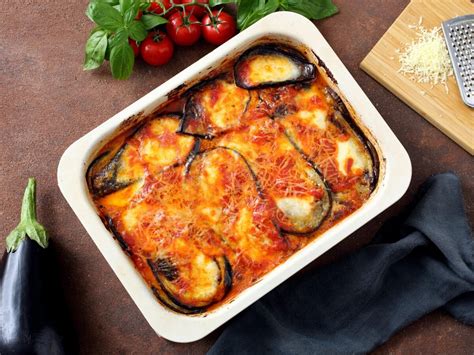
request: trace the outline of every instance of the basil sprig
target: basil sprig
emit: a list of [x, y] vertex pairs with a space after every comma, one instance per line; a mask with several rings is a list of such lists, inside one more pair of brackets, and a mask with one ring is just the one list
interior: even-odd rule
[[[148, 31], [168, 22], [165, 18], [146, 10], [151, 6], [149, 0], [90, 0], [86, 10], [86, 16], [97, 25], [91, 32], [87, 41], [85, 49], [84, 70], [91, 70], [100, 67], [105, 60], [109, 60], [113, 77], [119, 79], [127, 79], [132, 72], [135, 60], [133, 50], [129, 44], [129, 38], [139, 42], [145, 39]], [[213, 7], [228, 4], [235, 4], [237, 8], [237, 23], [239, 30], [243, 30], [267, 15], [276, 11], [292, 11], [311, 19], [321, 19], [332, 15], [338, 12], [338, 8], [333, 4], [332, 0], [209, 0], [209, 7]], [[185, 5], [178, 5], [172, 1], [173, 8], [195, 5], [193, 2]], [[139, 11], [145, 12], [140, 20], [136, 19]]]
[[332, 0], [209, 0], [210, 7], [232, 3], [236, 4], [238, 9], [237, 14], [237, 22], [239, 30], [243, 30], [267, 15], [276, 11], [289, 11], [298, 13], [310, 19], [316, 20], [331, 16], [338, 12], [338, 8], [333, 4]]
[[87, 7], [86, 14], [97, 26], [92, 31], [86, 43], [84, 64], [83, 66], [84, 70], [88, 70], [95, 69], [102, 65], [105, 59], [109, 59], [112, 74], [114, 78], [121, 79], [127, 79], [130, 75], [133, 69], [135, 59], [133, 51], [128, 42], [129, 38], [139, 42], [144, 40], [147, 35], [147, 30], [159, 25], [167, 22], [167, 20], [157, 15], [147, 15], [144, 21], [136, 19], [139, 11], [148, 8], [149, 3], [138, 0], [92, 0]]
[[[298, 13], [310, 19], [316, 20], [331, 16], [338, 12], [338, 8], [333, 4], [332, 0], [237, 0], [238, 11], [237, 14], [237, 24], [240, 31], [248, 27], [265, 16], [276, 11], [289, 11]], [[219, 2], [223, 0], [215, 0]]]

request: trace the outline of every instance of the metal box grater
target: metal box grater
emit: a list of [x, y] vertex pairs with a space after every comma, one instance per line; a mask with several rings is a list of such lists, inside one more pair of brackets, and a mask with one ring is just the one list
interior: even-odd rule
[[443, 22], [442, 26], [457, 81], [463, 101], [470, 107], [474, 107], [474, 15], [470, 15], [460, 16], [447, 21]]

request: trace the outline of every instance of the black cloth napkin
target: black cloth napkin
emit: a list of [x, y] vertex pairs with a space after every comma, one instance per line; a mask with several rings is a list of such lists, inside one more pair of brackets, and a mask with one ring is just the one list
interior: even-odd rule
[[412, 209], [404, 215], [386, 223], [378, 233], [372, 243], [339, 262], [320, 268], [316, 272], [298, 279], [292, 279], [270, 293], [230, 322], [208, 354], [307, 354], [330, 353], [359, 353], [369, 351], [388, 340], [391, 335], [427, 313], [442, 307], [463, 323], [474, 325], [474, 240], [464, 209], [459, 179], [450, 172], [429, 178], [420, 189], [418, 200]]

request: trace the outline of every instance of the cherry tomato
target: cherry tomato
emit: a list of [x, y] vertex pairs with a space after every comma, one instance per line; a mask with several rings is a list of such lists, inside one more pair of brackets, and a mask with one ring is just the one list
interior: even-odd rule
[[140, 48], [140, 52], [142, 57], [144, 61], [151, 65], [156, 66], [164, 65], [169, 62], [173, 55], [174, 51], [174, 46], [172, 42], [165, 33], [161, 32], [153, 32], [149, 34], [145, 40], [141, 43]]
[[143, 14], [142, 10], [139, 10], [136, 17], [135, 16], [135, 20], [139, 20], [141, 19]]
[[219, 45], [227, 41], [236, 34], [236, 23], [233, 17], [224, 11], [214, 10], [211, 17], [208, 13], [202, 20], [203, 34], [204, 39], [208, 42], [212, 44]]
[[[185, 9], [186, 13], [194, 15], [195, 17], [199, 19], [203, 17], [206, 13], [207, 12], [205, 7], [197, 5], [193, 5], [189, 6], [186, 6]], [[181, 0], [181, 4], [186, 4], [194, 2], [196, 0]], [[197, 0], [198, 3], [205, 4], [209, 4], [209, 0]]]
[[139, 46], [140, 47], [139, 43], [138, 43], [134, 40], [130, 38], [129, 39], [129, 45], [132, 47], [135, 57], [138, 57], [140, 50]]
[[[152, 1], [149, 6], [147, 10], [147, 11], [160, 15], [164, 12], [162, 6], [160, 6], [160, 3], [164, 6], [167, 11], [172, 5], [171, 1], [169, 0], [162, 0], [158, 2], [156, 1]], [[179, 10], [175, 9], [165, 15], [166, 18], [168, 18], [174, 13], [178, 11]], [[174, 0], [175, 5], [176, 4], [180, 4], [180, 0]]]
[[201, 33], [201, 28], [200, 24], [194, 15], [186, 15], [180, 12], [177, 12], [170, 17], [166, 27], [167, 32], [173, 41], [178, 45], [184, 46], [188, 46], [192, 45], [198, 41], [200, 37]]

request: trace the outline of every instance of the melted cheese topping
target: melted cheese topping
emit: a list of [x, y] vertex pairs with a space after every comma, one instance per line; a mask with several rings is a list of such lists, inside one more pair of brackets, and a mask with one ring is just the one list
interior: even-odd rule
[[297, 79], [300, 75], [300, 69], [297, 64], [292, 61], [288, 57], [276, 55], [260, 55], [252, 58], [248, 60], [248, 75], [246, 79], [249, 85], [257, 85], [263, 83], [280, 82]]
[[195, 139], [190, 136], [175, 134], [179, 126], [179, 121], [175, 118], [163, 118], [153, 120], [139, 131], [136, 135], [135, 140], [138, 146], [137, 150], [141, 160], [148, 168], [151, 171], [158, 172], [167, 166], [170, 166], [176, 163], [182, 163], [187, 158], [194, 145]]
[[[337, 110], [334, 100], [327, 95], [327, 84], [319, 77], [308, 86], [289, 85], [249, 92], [238, 88], [229, 80], [215, 80], [191, 94], [189, 111], [184, 127], [185, 133], [214, 136], [197, 144], [197, 138], [177, 132], [179, 125], [178, 118], [167, 116], [151, 120], [131, 136], [117, 141], [113, 152], [122, 151], [107, 158], [114, 163], [102, 163], [89, 181], [97, 181], [110, 189], [93, 196], [98, 209], [147, 282], [161, 301], [176, 310], [186, 313], [213, 308], [235, 296], [360, 206], [370, 195], [367, 178], [373, 173], [373, 163], [364, 144]], [[286, 58], [278, 56], [259, 56], [251, 60], [252, 81], [284, 80], [298, 76], [293, 63]], [[104, 150], [114, 146], [111, 142]]]
[[307, 124], [315, 126], [320, 129], [324, 130], [327, 126], [326, 120], [327, 116], [327, 111], [320, 109], [316, 109], [312, 111], [305, 111], [307, 110], [299, 111], [298, 114], [299, 118], [301, 118], [303, 122], [307, 123]]
[[312, 199], [307, 199], [292, 197], [282, 198], [276, 200], [277, 205], [279, 209], [283, 211], [286, 216], [297, 218], [308, 218], [312, 212]]
[[205, 136], [218, 134], [232, 128], [238, 127], [243, 124], [242, 119], [250, 99], [250, 95], [248, 91], [238, 87], [224, 79], [218, 79], [212, 81], [194, 94], [186, 107], [185, 114], [185, 126], [184, 131], [188, 133], [197, 134]]
[[341, 173], [346, 176], [350, 174], [361, 174], [367, 167], [367, 160], [363, 159], [364, 155], [360, 150], [360, 146], [356, 143], [354, 139], [350, 139], [344, 142], [338, 141], [337, 144], [337, 158], [338, 168]]

